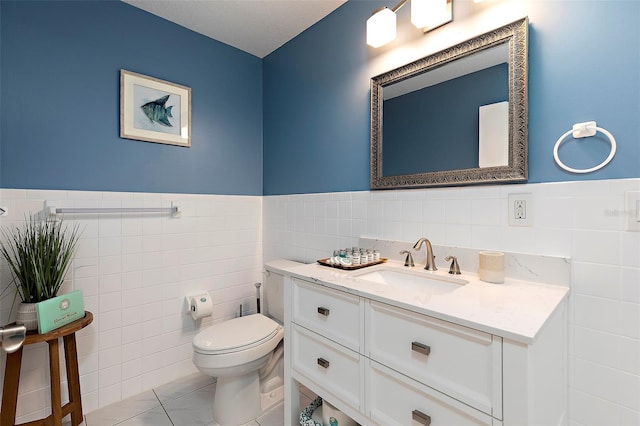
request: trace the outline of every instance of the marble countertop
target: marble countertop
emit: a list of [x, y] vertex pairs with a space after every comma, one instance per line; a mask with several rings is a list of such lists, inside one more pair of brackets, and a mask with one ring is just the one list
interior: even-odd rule
[[[521, 343], [531, 344], [554, 311], [568, 295], [569, 289], [563, 286], [536, 283], [507, 277], [503, 284], [494, 284], [480, 281], [477, 274], [462, 271], [462, 275], [449, 275], [447, 270], [427, 271], [419, 266], [411, 268], [404, 267], [402, 262], [389, 261], [385, 263], [352, 271], [347, 271], [316, 264], [303, 264], [282, 260], [267, 262], [267, 268], [302, 279], [310, 280], [318, 284], [405, 309], [486, 332]], [[410, 288], [378, 283], [358, 277], [358, 275], [386, 269], [396, 270], [400, 272], [409, 271], [415, 275], [447, 280], [452, 277], [468, 281], [450, 291], [438, 294], [432, 294], [428, 291], [422, 291], [414, 286]]]

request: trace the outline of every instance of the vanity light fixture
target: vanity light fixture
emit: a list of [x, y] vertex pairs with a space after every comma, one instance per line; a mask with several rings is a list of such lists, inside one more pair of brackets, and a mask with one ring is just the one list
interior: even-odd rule
[[[452, 4], [453, 0], [411, 0], [411, 22], [425, 33], [452, 21]], [[367, 21], [367, 44], [375, 48], [385, 45], [395, 39], [396, 33], [396, 12], [410, 0], [402, 0], [392, 8], [383, 7], [375, 10]]]
[[[386, 7], [381, 8], [376, 10], [367, 21], [367, 44], [375, 48], [382, 46], [392, 41], [396, 36], [396, 18], [395, 9], [390, 9]], [[399, 4], [400, 8], [407, 0], [402, 0]]]
[[418, 28], [421, 28], [425, 32], [432, 30], [452, 21], [452, 0], [411, 0], [411, 23]]

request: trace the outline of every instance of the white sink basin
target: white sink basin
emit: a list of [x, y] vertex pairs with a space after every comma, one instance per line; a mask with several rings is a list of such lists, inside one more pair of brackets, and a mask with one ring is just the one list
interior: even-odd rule
[[409, 288], [428, 292], [432, 294], [441, 294], [453, 291], [468, 283], [469, 282], [461, 278], [438, 276], [426, 271], [415, 271], [392, 269], [380, 269], [373, 271], [366, 271], [355, 275], [360, 279], [390, 286], [402, 288]]

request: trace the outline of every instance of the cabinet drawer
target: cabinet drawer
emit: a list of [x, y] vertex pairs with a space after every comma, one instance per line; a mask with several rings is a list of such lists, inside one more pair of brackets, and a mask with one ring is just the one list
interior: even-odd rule
[[375, 362], [368, 360], [367, 365], [367, 405], [369, 412], [369, 417], [377, 423], [387, 426], [402, 425], [459, 426], [476, 426], [481, 425], [490, 426], [494, 420], [488, 415], [472, 408], [429, 387], [421, 384]]
[[365, 343], [367, 356], [405, 375], [497, 418], [502, 418], [502, 340], [490, 334], [393, 307], [385, 304], [371, 301], [366, 310], [366, 332]]
[[292, 329], [292, 368], [321, 386], [329, 390], [339, 398], [357, 410], [360, 410], [360, 389], [362, 373], [359, 354], [332, 342], [304, 328], [294, 325]]
[[362, 319], [360, 298], [346, 293], [330, 289], [316, 284], [309, 283], [293, 278], [293, 322], [320, 334], [355, 351], [360, 351], [360, 326]]

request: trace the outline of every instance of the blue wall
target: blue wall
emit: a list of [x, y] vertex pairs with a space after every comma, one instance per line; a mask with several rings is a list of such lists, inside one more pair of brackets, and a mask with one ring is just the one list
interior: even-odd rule
[[[539, 182], [640, 177], [640, 1], [539, 1], [531, 0], [529, 7], [529, 182]], [[402, 49], [401, 43], [378, 51], [365, 45], [365, 22], [373, 10], [389, 2], [351, 0], [325, 19], [264, 59], [264, 153], [264, 195], [277, 194], [369, 190], [369, 80], [376, 56], [391, 49]], [[600, 171], [585, 175], [567, 173], [554, 164], [552, 152], [556, 140], [575, 123], [591, 120], [613, 133], [618, 143], [618, 153], [610, 164]], [[560, 149], [563, 160], [571, 167], [591, 167], [601, 162], [608, 155], [608, 143], [592, 139], [590, 143], [567, 143]]]
[[465, 169], [479, 167], [479, 107], [508, 100], [508, 65], [504, 63], [431, 86], [384, 101], [383, 112], [383, 145], [384, 149], [383, 176], [394, 176], [408, 174]]
[[[261, 59], [193, 32], [119, 1], [1, 1], [1, 143], [0, 184], [6, 188], [165, 192], [262, 195], [262, 63]], [[188, 86], [192, 88], [192, 147], [188, 148], [119, 138], [119, 73], [121, 68]]]
[[265, 58], [263, 62], [264, 72], [264, 194], [307, 193], [369, 189], [369, 77], [364, 69], [367, 59], [363, 29], [365, 20], [376, 7], [376, 2], [352, 0], [346, 3], [320, 22]]
[[[403, 48], [400, 43], [380, 51], [366, 46], [364, 27], [370, 12], [387, 1], [352, 0], [263, 60], [185, 29], [119, 1], [4, 1], [0, 2], [0, 185], [5, 188], [135, 191], [258, 195], [369, 190], [369, 78], [380, 53]], [[640, 25], [640, 1], [540, 1], [530, 0], [529, 134], [529, 182], [640, 177]], [[119, 138], [119, 72], [122, 68], [192, 87], [192, 149]], [[576, 122], [594, 120], [617, 136], [618, 154], [605, 169], [586, 175], [569, 174], [554, 164], [551, 152], [556, 139]], [[608, 145], [596, 142], [567, 144], [560, 150], [564, 160], [572, 167], [590, 167], [606, 157]]]

